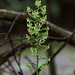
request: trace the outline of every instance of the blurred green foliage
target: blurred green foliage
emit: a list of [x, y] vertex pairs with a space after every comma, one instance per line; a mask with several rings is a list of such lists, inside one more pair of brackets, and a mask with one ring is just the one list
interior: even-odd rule
[[7, 9], [12, 10], [21, 11], [26, 10], [26, 7], [29, 6], [34, 7], [33, 2], [35, 1], [31, 0], [0, 0], [0, 9]]
[[[7, 9], [11, 10], [22, 11], [26, 10], [26, 7], [29, 6], [32, 8], [36, 7], [34, 5], [34, 1], [36, 0], [0, 0], [0, 9]], [[46, 0], [42, 0], [42, 3], [45, 4], [46, 4]]]

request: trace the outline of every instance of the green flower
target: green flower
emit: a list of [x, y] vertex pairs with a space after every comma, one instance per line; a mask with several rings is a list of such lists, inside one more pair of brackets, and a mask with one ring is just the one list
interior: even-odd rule
[[46, 14], [46, 6], [42, 6], [41, 9], [41, 14], [44, 15]]
[[29, 7], [27, 7], [27, 12], [30, 13], [31, 12], [31, 8]]
[[35, 4], [37, 7], [41, 6], [41, 1], [37, 0], [35, 3]]
[[39, 12], [38, 11], [34, 11], [33, 10], [32, 15], [36, 20], [36, 18], [40, 17]]
[[40, 22], [43, 24], [45, 24], [46, 19], [47, 21], [47, 16], [45, 14], [45, 16], [40, 18], [39, 21]]
[[[32, 46], [34, 46], [30, 48], [31, 52], [31, 55], [38, 56], [37, 59], [38, 59], [36, 63], [36, 66], [38, 68], [39, 68], [38, 63], [40, 59], [45, 60], [47, 61], [41, 65], [41, 69], [45, 69], [46, 64], [47, 66], [48, 61], [50, 61], [50, 59], [49, 58], [45, 58], [43, 57], [39, 58], [39, 49], [40, 47], [44, 48], [44, 52], [45, 51], [49, 49], [49, 44], [48, 46], [44, 45], [43, 45], [48, 37], [48, 33], [49, 27], [48, 26], [46, 27], [42, 26], [44, 25], [46, 20], [47, 20], [46, 10], [46, 6], [42, 6], [41, 1], [42, 0], [36, 0], [35, 3], [35, 5], [37, 9], [35, 10], [33, 10], [29, 7], [27, 7], [27, 11], [29, 15], [30, 13], [32, 17], [36, 19], [35, 20], [31, 20], [30, 18], [25, 19], [27, 20], [27, 24], [28, 30], [27, 28], [29, 35], [26, 34], [26, 38], [30, 41], [31, 39], [33, 41], [34, 39], [35, 43], [31, 43]], [[30, 65], [27, 64], [27, 65], [30, 69]], [[33, 63], [30, 64], [34, 64], [35, 65], [34, 61]]]

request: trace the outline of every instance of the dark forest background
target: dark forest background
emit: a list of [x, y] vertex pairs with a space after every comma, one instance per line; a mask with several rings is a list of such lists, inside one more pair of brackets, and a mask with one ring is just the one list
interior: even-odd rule
[[[71, 37], [71, 41], [69, 42], [68, 47], [67, 49], [64, 49], [64, 50], [67, 50], [66, 52], [63, 52], [63, 57], [62, 54], [60, 53], [60, 56], [58, 56], [58, 60], [56, 62], [59, 61], [60, 62], [60, 60], [63, 61], [60, 64], [63, 63], [64, 64], [64, 61], [65, 61], [64, 58], [66, 58], [64, 57], [65, 54], [67, 56], [68, 53], [70, 57], [72, 55], [72, 53], [70, 54], [70, 52], [69, 51], [74, 48], [74, 50], [75, 50], [74, 46], [75, 47], [75, 37], [74, 34], [72, 32], [75, 29], [75, 0], [42, 0], [42, 3], [43, 5], [47, 5], [47, 16], [48, 16], [48, 20], [49, 22], [54, 23], [52, 25], [54, 24], [55, 25], [55, 28], [53, 26], [51, 30], [51, 32], [49, 31], [49, 35], [54, 37], [50, 37], [52, 39], [50, 41], [51, 42], [52, 50], [50, 50], [50, 52], [47, 52], [47, 56], [51, 56], [53, 53], [56, 52], [57, 50], [59, 50], [60, 47], [63, 45], [63, 43], [65, 43], [66, 39], [70, 37], [66, 37], [68, 34], [73, 34], [73, 36], [74, 36], [72, 40], [72, 37]], [[4, 65], [5, 62], [9, 62], [7, 61], [7, 58], [10, 60], [10, 62], [12, 62], [11, 60], [12, 56], [11, 55], [12, 53], [7, 55], [6, 53], [8, 53], [8, 50], [11, 50], [11, 45], [10, 44], [11, 42], [10, 41], [11, 39], [15, 39], [15, 38], [21, 39], [21, 38], [25, 40], [19, 40], [19, 41], [13, 42], [13, 46], [15, 47], [16, 45], [21, 44], [18, 49], [15, 50], [19, 50], [22, 49], [22, 50], [25, 50], [25, 48], [28, 48], [30, 45], [29, 44], [25, 44], [25, 46], [24, 46], [24, 44], [22, 45], [22, 43], [24, 43], [24, 42], [27, 43], [26, 40], [23, 38], [22, 37], [24, 36], [25, 37], [25, 35], [27, 32], [26, 30], [28, 29], [26, 28], [26, 20], [25, 20], [25, 23], [23, 22], [23, 23], [19, 23], [19, 22], [17, 22], [14, 24], [14, 27], [12, 29], [10, 34], [11, 34], [11, 39], [4, 40], [5, 39], [5, 34], [4, 35], [0, 34], [0, 56], [1, 58], [0, 58], [0, 66], [1, 66], [0, 69], [1, 70], [2, 65]], [[0, 8], [1, 10], [9, 10], [9, 11], [15, 11], [15, 12], [25, 12], [26, 13], [26, 8], [27, 8], [27, 6], [30, 6], [32, 9], [35, 9], [34, 2], [35, 2], [35, 0], [0, 0]], [[7, 15], [7, 13], [1, 13], [1, 11], [0, 11], [0, 33], [8, 33], [8, 30], [9, 30], [10, 26], [12, 23], [14, 19], [13, 20], [11, 15], [8, 15], [10, 17], [10, 20], [6, 19], [7, 18], [7, 16], [3, 16], [3, 18], [1, 16], [3, 15]], [[49, 66], [49, 71], [50, 71], [51, 75], [57, 75], [56, 71], [57, 72], [56, 66], [57, 66], [54, 60], [52, 60], [52, 63], [50, 64], [50, 66]], [[75, 68], [74, 68], [73, 74], [75, 75]], [[65, 31], [61, 29], [62, 28], [65, 29], [66, 31]], [[73, 60], [72, 61], [75, 63], [75, 59]], [[9, 40], [9, 42], [8, 43], [6, 43]], [[25, 52], [25, 54], [28, 54]], [[44, 74], [41, 74], [41, 75], [44, 75]], [[63, 47], [62, 49], [65, 48]], [[18, 53], [18, 52], [15, 53], [17, 55], [16, 53]], [[10, 56], [11, 58], [8, 57]], [[56, 48], [57, 50], [55, 50]], [[68, 50], [69, 48], [70, 50]], [[5, 53], [4, 55], [3, 53]], [[24, 54], [22, 54], [23, 56]], [[6, 55], [8, 56], [6, 57]], [[59, 57], [61, 57], [61, 58], [59, 58]], [[61, 58], [63, 58], [63, 60]], [[68, 64], [68, 62], [66, 62]], [[60, 75], [59, 73], [58, 75]], [[57, 26], [57, 29], [56, 26]], [[61, 28], [58, 27], [61, 27]], [[67, 53], [67, 54], [64, 53]], [[24, 60], [24, 59], [21, 59]], [[7, 65], [10, 66], [10, 65]], [[29, 71], [26, 71], [29, 72]], [[14, 41], [12, 40], [12, 41]], [[69, 44], [71, 44], [69, 45]], [[25, 47], [25, 46], [27, 46]], [[27, 58], [27, 59], [29, 59]], [[2, 63], [3, 62], [3, 64]], [[13, 63], [15, 63], [13, 62]], [[57, 38], [56, 38], [57, 37]], [[61, 37], [62, 37], [62, 38]], [[5, 43], [5, 44], [4, 43]], [[3, 44], [4, 44], [4, 45]], [[73, 46], [72, 45], [73, 45]], [[72, 47], [71, 47], [72, 46]], [[54, 50], [53, 50], [54, 49]], [[53, 50], [53, 51], [52, 51]], [[10, 53], [10, 52], [9, 53]], [[68, 52], [69, 52], [69, 53]], [[74, 52], [73, 52], [74, 53]], [[6, 58], [6, 59], [5, 59]], [[58, 64], [59, 65], [59, 64]], [[63, 67], [63, 66], [62, 66]], [[8, 68], [8, 67], [7, 67]], [[1, 73], [0, 73], [1, 74]], [[13, 74], [12, 74], [13, 75]], [[49, 74], [50, 75], [50, 74]]]

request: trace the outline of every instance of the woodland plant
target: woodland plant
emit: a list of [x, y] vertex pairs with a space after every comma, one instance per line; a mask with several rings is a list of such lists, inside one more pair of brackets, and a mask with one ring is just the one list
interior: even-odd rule
[[[27, 7], [27, 13], [33, 17], [34, 17], [35, 20], [33, 20], [28, 17], [27, 18], [27, 25], [28, 29], [27, 27], [28, 34], [26, 34], [26, 38], [30, 41], [30, 40], [34, 40], [35, 41], [34, 45], [32, 42], [31, 45], [34, 46], [30, 48], [31, 52], [32, 55], [36, 56], [36, 61], [33, 63], [29, 63], [32, 64], [36, 65], [36, 69], [37, 71], [36, 75], [38, 75], [38, 69], [41, 68], [39, 69], [44, 69], [48, 62], [49, 60], [50, 62], [50, 59], [45, 57], [40, 56], [39, 51], [41, 47], [45, 49], [45, 52], [49, 47], [49, 45], [44, 45], [44, 42], [45, 44], [47, 37], [48, 39], [48, 33], [49, 27], [47, 26], [45, 26], [45, 22], [47, 19], [46, 10], [46, 6], [45, 5], [43, 6], [42, 7], [41, 0], [36, 0], [35, 2], [36, 10], [34, 10], [29, 7]], [[40, 66], [42, 67], [39, 67], [39, 60], [41, 60], [42, 59], [47, 61]], [[27, 65], [29, 67], [30, 67], [28, 63]]]

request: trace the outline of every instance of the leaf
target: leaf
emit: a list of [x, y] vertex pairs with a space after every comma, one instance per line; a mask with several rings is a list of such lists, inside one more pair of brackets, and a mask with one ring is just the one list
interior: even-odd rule
[[30, 40], [30, 36], [29, 38], [28, 34], [26, 34], [26, 38], [29, 40]]
[[30, 69], [31, 67], [28, 62], [27, 64], [26, 62], [26, 66]]
[[46, 62], [42, 64], [40, 69], [42, 70], [46, 70], [46, 66], [47, 64], [50, 60], [50, 58], [42, 58], [43, 60], [46, 59]]
[[31, 62], [28, 64], [32, 64], [36, 65], [35, 62]]

